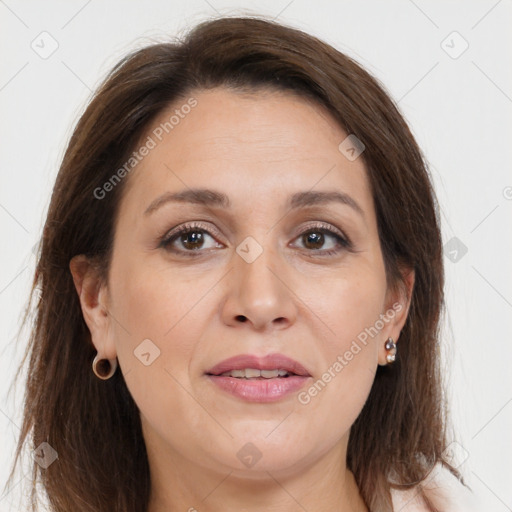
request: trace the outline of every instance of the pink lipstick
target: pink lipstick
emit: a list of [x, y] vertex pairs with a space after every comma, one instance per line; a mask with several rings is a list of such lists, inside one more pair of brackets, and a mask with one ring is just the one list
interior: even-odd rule
[[274, 353], [261, 358], [254, 355], [246, 354], [233, 357], [219, 363], [206, 372], [210, 381], [224, 391], [246, 401], [266, 403], [277, 401], [292, 393], [297, 391], [304, 386], [311, 376], [307, 369], [298, 362], [282, 354]]

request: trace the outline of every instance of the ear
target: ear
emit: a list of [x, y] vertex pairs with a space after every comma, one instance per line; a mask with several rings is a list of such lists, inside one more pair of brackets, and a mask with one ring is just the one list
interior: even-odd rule
[[114, 339], [112, 335], [111, 317], [108, 313], [108, 296], [106, 284], [100, 279], [99, 271], [89, 259], [84, 255], [77, 255], [71, 259], [69, 266], [79, 298], [84, 319], [88, 327], [91, 334], [91, 339], [101, 358], [115, 359], [116, 353]]
[[378, 350], [378, 364], [384, 366], [388, 364], [386, 357], [388, 353], [385, 348], [385, 343], [390, 336], [397, 345], [397, 350], [399, 350], [399, 345], [396, 341], [399, 339], [400, 333], [406, 321], [410, 307], [412, 295], [414, 287], [415, 273], [413, 269], [401, 267], [401, 273], [403, 277], [403, 281], [398, 283], [397, 286], [389, 289], [386, 298], [385, 310], [382, 315], [384, 323], [382, 334], [383, 340]]

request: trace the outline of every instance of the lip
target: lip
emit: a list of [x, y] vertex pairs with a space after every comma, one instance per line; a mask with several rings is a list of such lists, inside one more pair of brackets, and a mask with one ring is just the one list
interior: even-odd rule
[[[310, 373], [298, 362], [282, 354], [270, 354], [262, 358], [248, 354], [244, 354], [227, 359], [219, 363], [205, 373], [210, 381], [224, 391], [245, 401], [265, 403], [278, 401], [303, 387], [311, 377]], [[281, 369], [295, 374], [287, 377], [266, 379], [242, 379], [219, 375], [227, 371], [244, 369], [249, 368], [264, 370]]]
[[219, 363], [205, 373], [215, 375], [219, 375], [227, 371], [244, 369], [249, 368], [263, 370], [282, 369], [300, 376], [310, 376], [309, 372], [297, 361], [290, 358], [282, 354], [274, 353], [263, 357], [259, 357], [255, 355], [247, 354], [238, 355], [227, 359]]

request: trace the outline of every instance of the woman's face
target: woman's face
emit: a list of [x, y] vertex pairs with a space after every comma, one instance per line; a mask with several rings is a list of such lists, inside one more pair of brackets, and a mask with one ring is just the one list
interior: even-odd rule
[[[385, 271], [378, 235], [375, 211], [362, 157], [351, 151], [347, 135], [323, 109], [290, 94], [271, 92], [246, 95], [222, 89], [191, 93], [196, 102], [186, 99], [161, 114], [141, 142], [149, 149], [130, 173], [118, 214], [108, 286], [103, 286], [99, 299], [110, 315], [89, 324], [94, 342], [102, 357], [117, 358], [130, 392], [139, 408], [150, 460], [162, 466], [175, 461], [220, 471], [254, 476], [298, 471], [322, 459], [344, 462], [349, 431], [367, 399], [378, 364], [386, 364], [385, 340], [391, 336], [396, 340], [405, 320], [407, 305], [402, 296], [387, 293]], [[244, 354], [262, 358], [269, 354], [280, 354], [300, 363], [308, 376], [243, 378], [208, 376], [209, 371], [224, 360]], [[188, 200], [191, 190], [213, 191], [196, 195], [196, 201]], [[269, 365], [278, 369], [286, 363], [271, 359]], [[182, 200], [170, 201], [170, 194], [183, 193]], [[248, 369], [258, 365], [247, 361], [239, 364]], [[181, 226], [189, 233], [174, 236]], [[167, 123], [178, 108], [179, 116]], [[229, 205], [216, 200], [221, 194]]]

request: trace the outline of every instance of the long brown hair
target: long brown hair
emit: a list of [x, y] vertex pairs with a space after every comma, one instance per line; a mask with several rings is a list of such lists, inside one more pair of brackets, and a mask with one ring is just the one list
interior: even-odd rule
[[82, 253], [94, 259], [107, 276], [119, 201], [129, 177], [118, 184], [101, 200], [93, 194], [124, 164], [161, 110], [193, 91], [221, 87], [254, 92], [263, 88], [292, 92], [326, 107], [347, 133], [354, 135], [365, 144], [364, 160], [376, 210], [380, 240], [389, 287], [403, 284], [401, 267], [414, 268], [415, 280], [408, 317], [402, 331], [397, 361], [388, 367], [379, 367], [369, 396], [350, 432], [346, 466], [353, 471], [362, 496], [370, 510], [385, 512], [392, 510], [390, 488], [396, 483], [408, 487], [423, 480], [435, 463], [442, 462], [462, 481], [461, 476], [443, 454], [447, 446], [447, 415], [439, 357], [439, 326], [444, 304], [444, 274], [438, 208], [426, 162], [401, 114], [381, 85], [352, 59], [312, 36], [264, 18], [219, 18], [199, 24], [181, 41], [153, 44], [130, 54], [117, 64], [99, 88], [77, 124], [65, 152], [49, 207], [29, 303], [37, 297], [33, 326], [23, 361], [30, 355], [24, 402], [24, 418], [10, 480], [31, 429], [31, 450], [46, 442], [58, 453], [58, 459], [45, 469], [32, 460], [31, 507], [37, 511], [37, 483], [39, 477], [53, 512], [140, 512], [147, 509], [150, 487], [149, 469], [138, 409], [119, 370], [109, 381], [100, 381], [90, 369], [95, 352], [68, 266], [72, 257]]

